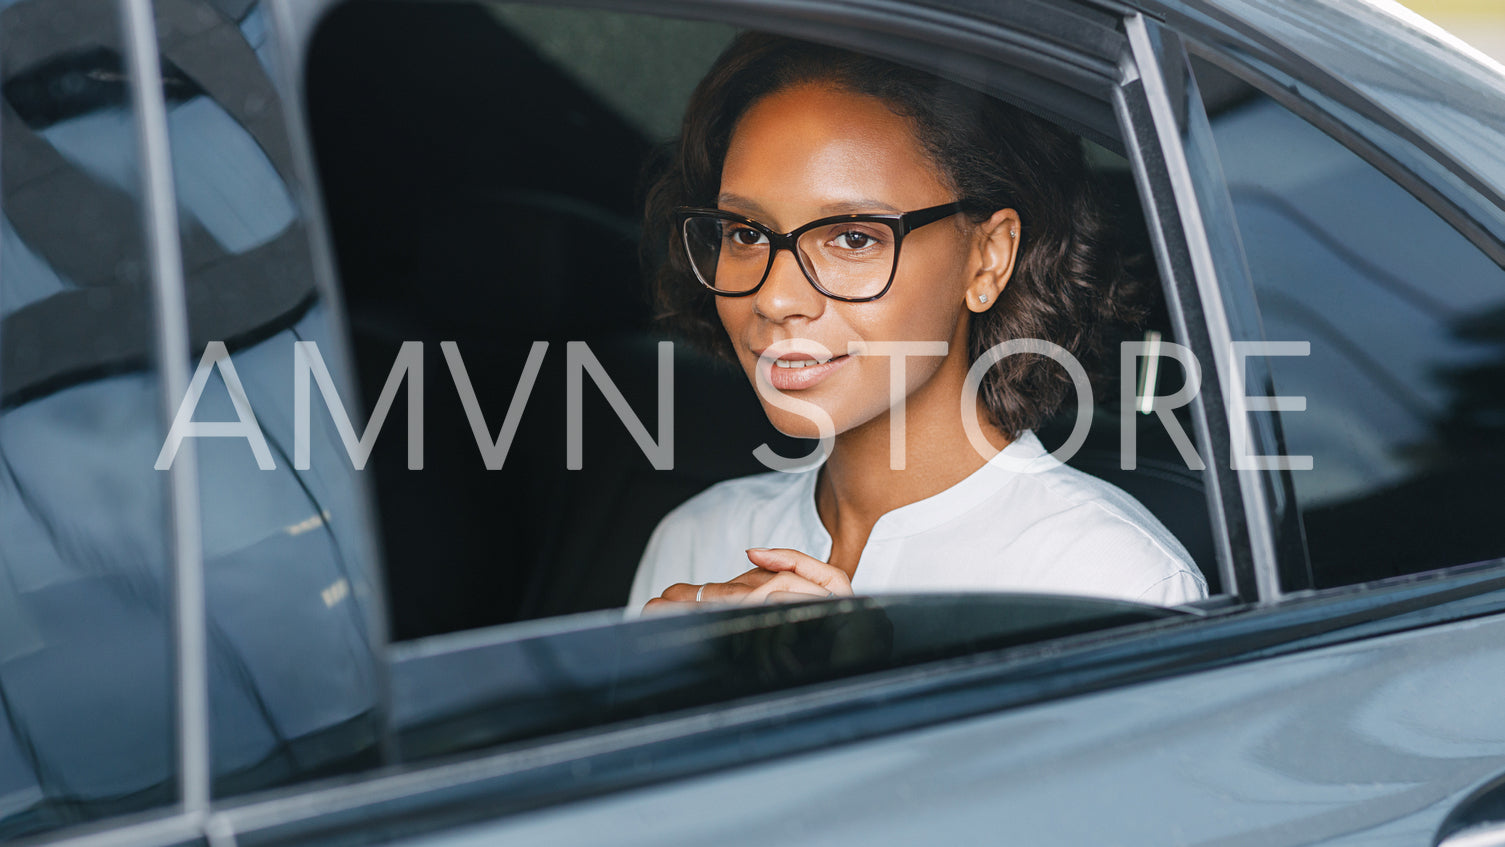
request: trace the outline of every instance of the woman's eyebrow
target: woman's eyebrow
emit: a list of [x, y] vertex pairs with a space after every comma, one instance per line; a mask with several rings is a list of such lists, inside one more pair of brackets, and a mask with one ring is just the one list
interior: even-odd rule
[[896, 207], [878, 200], [870, 199], [862, 199], [824, 205], [821, 209], [822, 213], [831, 215], [870, 212], [876, 211], [898, 213], [903, 211]]
[[723, 208], [732, 207], [732, 209], [750, 213], [749, 217], [766, 216], [766, 212], [759, 204], [752, 200], [733, 193], [721, 193], [717, 199], [717, 206]]
[[[890, 204], [874, 199], [859, 199], [828, 204], [820, 207], [820, 214], [825, 215], [832, 215], [869, 212], [885, 212], [900, 213], [902, 210]], [[743, 196], [731, 193], [723, 193], [717, 197], [718, 207], [729, 207], [748, 213], [752, 217], [766, 217], [767, 213], [757, 202]]]

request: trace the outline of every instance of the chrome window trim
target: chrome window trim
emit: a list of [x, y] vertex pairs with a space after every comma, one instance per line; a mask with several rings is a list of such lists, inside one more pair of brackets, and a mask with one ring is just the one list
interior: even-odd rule
[[[1139, 82], [1138, 88], [1158, 149], [1152, 151], [1164, 170], [1190, 267], [1186, 269], [1195, 288], [1210, 350], [1196, 351], [1212, 358], [1214, 367], [1203, 371], [1204, 382], [1214, 374], [1219, 388], [1212, 400], [1200, 391], [1199, 404], [1217, 403], [1219, 407], [1196, 416], [1209, 431], [1197, 435], [1213, 448], [1207, 460], [1210, 504], [1224, 520], [1215, 523], [1220, 562], [1226, 562], [1224, 578], [1233, 577], [1225, 589], [1250, 602], [1273, 603], [1281, 596], [1272, 520], [1263, 478], [1252, 472], [1232, 471], [1227, 392], [1234, 363], [1231, 345], [1234, 338], [1224, 300], [1223, 283], [1209, 238], [1204, 210], [1187, 157], [1182, 117], [1168, 88], [1159, 53], [1152, 38], [1151, 25], [1142, 14], [1126, 16], [1124, 24]], [[1136, 149], [1136, 174], [1152, 226], [1163, 224], [1166, 211], [1150, 208], [1157, 189], [1152, 180], [1146, 150]], [[1133, 95], [1121, 89], [1117, 98], [1123, 123], [1132, 128], [1138, 123]], [[1192, 337], [1179, 298], [1169, 298], [1181, 332]], [[1162, 272], [1174, 288], [1178, 274], [1172, 257], [1162, 256]], [[1228, 521], [1242, 516], [1246, 537], [1238, 539]], [[1266, 451], [1258, 428], [1248, 429], [1255, 450]], [[1186, 61], [1178, 40], [1165, 61]], [[1158, 249], [1173, 252], [1163, 231], [1157, 240]], [[1250, 558], [1244, 562], [1238, 554], [1246, 548]], [[1131, 129], [1128, 135], [1139, 139], [1139, 132]]]
[[[176, 203], [165, 103], [151, 0], [120, 0], [119, 11], [123, 22], [142, 183], [142, 207], [153, 298], [156, 349], [162, 401], [162, 433], [168, 432], [188, 389], [190, 346]], [[181, 811], [188, 816], [206, 816], [210, 806], [210, 757], [205, 600], [196, 454], [191, 438], [185, 440], [168, 473], [176, 705], [177, 766]]]
[[[1236, 340], [1265, 340], [1263, 321], [1218, 151], [1209, 116], [1204, 107], [1199, 84], [1191, 70], [1187, 43], [1176, 33], [1155, 21], [1148, 25], [1156, 41], [1163, 42], [1174, 56], [1160, 67], [1167, 76], [1167, 90], [1179, 95], [1184, 148], [1194, 181], [1202, 190], [1202, 211], [1220, 276], [1218, 283], [1229, 328]], [[1259, 479], [1268, 516], [1276, 583], [1283, 595], [1310, 588], [1314, 583], [1299, 509], [1295, 508], [1294, 479], [1289, 470], [1253, 469], [1238, 472]], [[1252, 455], [1287, 455], [1282, 418], [1276, 414], [1262, 413], [1245, 418]], [[1250, 395], [1277, 396], [1271, 362], [1265, 357], [1250, 357], [1244, 364], [1245, 385], [1257, 388]]]

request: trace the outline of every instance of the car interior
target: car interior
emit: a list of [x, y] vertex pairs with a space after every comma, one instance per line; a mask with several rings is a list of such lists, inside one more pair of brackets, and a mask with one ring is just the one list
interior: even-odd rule
[[[807, 456], [812, 448], [773, 431], [739, 370], [678, 343], [673, 346], [674, 464], [657, 471], [596, 386], [585, 385], [583, 463], [579, 470], [566, 469], [565, 342], [584, 341], [650, 434], [657, 434], [658, 344], [668, 338], [653, 322], [637, 252], [643, 175], [672, 132], [689, 90], [733, 33], [728, 27], [588, 12], [479, 5], [378, 2], [346, 5], [324, 20], [307, 58], [307, 100], [323, 197], [329, 220], [367, 416], [404, 340], [426, 344], [426, 456], [423, 471], [408, 470], [401, 421], [393, 416], [371, 459], [386, 569], [393, 635], [402, 639], [624, 605], [638, 558], [661, 516], [718, 480], [765, 471], [752, 449], [767, 442], [782, 456]], [[1128, 490], [1178, 536], [1218, 594], [1220, 581], [1201, 472], [1188, 469], [1156, 415], [1138, 414], [1138, 467], [1120, 469], [1118, 423], [1120, 387], [1116, 355], [1104, 367], [1090, 436], [1071, 464]], [[1140, 204], [1126, 160], [1100, 143], [1083, 140], [1121, 222], [1126, 245], [1157, 294], [1146, 323], [1123, 337], [1176, 340], [1162, 302]], [[512, 446], [500, 470], [486, 470], [437, 345], [455, 341], [493, 433], [512, 402], [526, 401]], [[530, 395], [514, 399], [529, 353], [538, 341], [549, 343]], [[1154, 395], [1175, 393], [1186, 376], [1172, 359], [1161, 359]], [[1049, 448], [1064, 442], [1074, 422], [1075, 406], [1039, 433]], [[1185, 408], [1177, 418], [1192, 433]]]

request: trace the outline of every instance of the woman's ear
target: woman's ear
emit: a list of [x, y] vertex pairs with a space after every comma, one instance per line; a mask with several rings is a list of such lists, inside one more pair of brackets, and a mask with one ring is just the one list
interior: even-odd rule
[[1022, 228], [1018, 213], [1012, 208], [998, 211], [976, 228], [971, 278], [966, 295], [967, 308], [976, 313], [986, 312], [996, 302], [1013, 274], [1020, 246]]

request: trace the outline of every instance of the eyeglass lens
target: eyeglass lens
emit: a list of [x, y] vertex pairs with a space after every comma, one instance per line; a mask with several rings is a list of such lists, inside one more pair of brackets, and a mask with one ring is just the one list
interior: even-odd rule
[[[896, 252], [894, 231], [884, 223], [847, 221], [817, 227], [803, 232], [796, 241], [798, 261], [824, 292], [837, 297], [859, 299], [878, 295], [886, 287], [893, 272]], [[709, 216], [693, 216], [685, 220], [684, 237], [693, 268], [702, 281], [715, 290], [730, 293], [745, 293], [758, 287], [771, 267], [770, 243], [766, 234], [746, 224]]]

